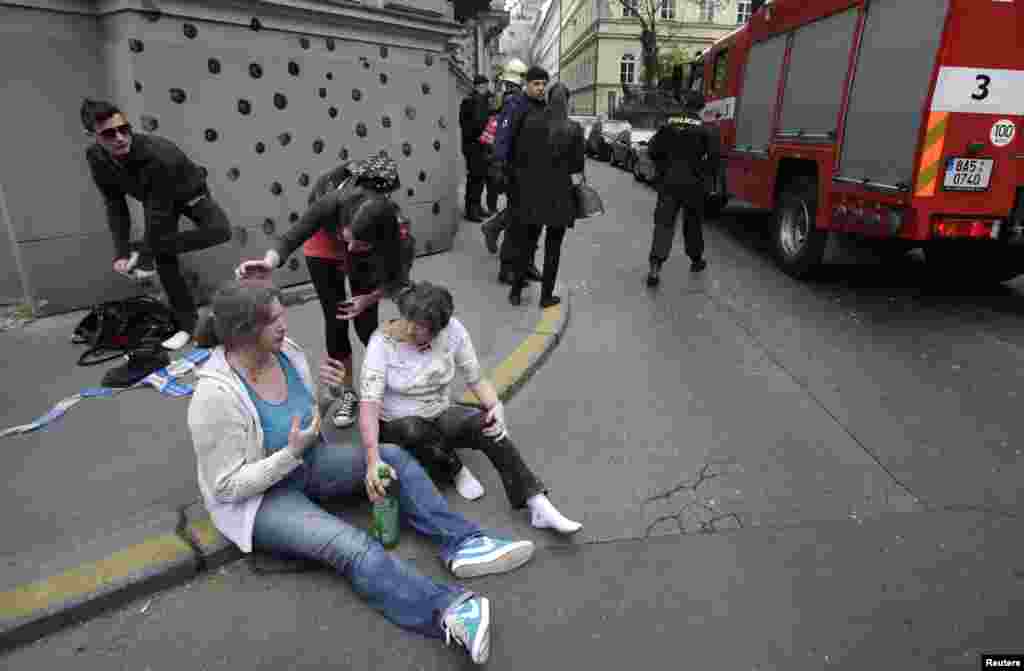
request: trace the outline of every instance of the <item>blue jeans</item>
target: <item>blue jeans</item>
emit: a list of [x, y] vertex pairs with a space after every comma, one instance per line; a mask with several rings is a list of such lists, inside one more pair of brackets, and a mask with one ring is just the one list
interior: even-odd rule
[[[363, 530], [354, 527], [324, 510], [313, 501], [365, 492], [365, 452], [360, 448], [327, 444], [322, 442], [305, 453], [303, 465], [265, 492], [254, 522], [253, 541], [255, 550], [324, 562], [346, 577], [355, 591], [373, 607], [397, 625], [430, 637], [442, 637], [440, 623], [448, 610], [475, 595], [460, 587], [441, 584], [417, 572], [413, 567], [387, 551]], [[484, 534], [480, 527], [448, 509], [447, 504], [416, 460], [397, 447], [382, 445], [379, 450], [381, 460], [392, 466], [398, 474], [401, 518], [419, 532], [441, 544], [440, 555], [446, 565], [459, 546], [468, 539]]]

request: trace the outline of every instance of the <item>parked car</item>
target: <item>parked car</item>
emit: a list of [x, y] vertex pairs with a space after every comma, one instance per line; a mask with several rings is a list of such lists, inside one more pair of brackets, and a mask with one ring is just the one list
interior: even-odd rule
[[630, 122], [614, 120], [597, 121], [592, 127], [586, 146], [587, 154], [599, 160], [608, 161], [611, 157], [611, 143], [618, 134], [632, 127]]
[[632, 170], [634, 177], [637, 181], [648, 182], [653, 182], [657, 175], [657, 169], [654, 162], [649, 155], [648, 144], [645, 143], [637, 146], [635, 150], [635, 157]]
[[646, 148], [647, 144], [656, 132], [652, 129], [634, 129], [630, 128], [619, 133], [611, 143], [611, 157], [610, 161], [612, 165], [618, 165], [631, 172], [637, 159], [637, 152], [640, 147]]
[[578, 123], [581, 125], [583, 131], [583, 135], [585, 139], [589, 137], [592, 128], [598, 120], [598, 117], [590, 115], [570, 115], [569, 119]]

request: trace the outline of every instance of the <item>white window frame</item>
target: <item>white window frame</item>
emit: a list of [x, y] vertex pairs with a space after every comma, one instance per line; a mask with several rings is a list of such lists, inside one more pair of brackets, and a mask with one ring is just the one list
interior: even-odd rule
[[714, 23], [715, 13], [715, 7], [714, 0], [701, 0], [699, 10], [700, 8], [700, 21], [710, 23]]
[[737, 24], [744, 24], [749, 22], [752, 14], [752, 0], [737, 0]]
[[675, 0], [660, 0], [659, 7], [659, 14], [661, 19], [666, 20], [675, 20], [676, 9], [675, 4]]
[[[624, 54], [620, 60], [620, 83], [633, 84], [635, 83], [636, 73], [636, 57], [631, 54]], [[628, 79], [626, 76], [628, 71]]]

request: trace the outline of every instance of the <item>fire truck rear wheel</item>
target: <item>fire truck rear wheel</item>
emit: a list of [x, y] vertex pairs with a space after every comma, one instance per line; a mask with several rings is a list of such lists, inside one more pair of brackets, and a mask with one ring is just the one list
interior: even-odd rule
[[809, 179], [801, 179], [792, 182], [786, 186], [780, 196], [775, 219], [775, 248], [778, 261], [781, 267], [788, 275], [800, 279], [807, 277], [822, 263], [828, 233], [815, 227], [817, 207], [817, 190], [814, 181]]

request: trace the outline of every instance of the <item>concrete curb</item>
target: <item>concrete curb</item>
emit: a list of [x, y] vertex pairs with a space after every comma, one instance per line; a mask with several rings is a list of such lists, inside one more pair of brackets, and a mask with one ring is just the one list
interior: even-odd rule
[[[150, 537], [142, 542], [119, 550], [100, 560], [84, 564], [56, 575], [0, 593], [0, 653], [31, 642], [130, 602], [183, 583], [204, 572], [241, 558], [243, 554], [215, 529], [200, 502], [179, 511], [180, 521], [174, 532]], [[569, 319], [569, 294], [564, 291], [562, 304], [543, 310], [531, 333], [488, 374], [504, 402], [527, 382], [559, 343]], [[310, 301], [309, 291], [300, 286], [285, 291], [288, 305]], [[465, 404], [479, 406], [479, 400], [468, 390], [459, 401]]]

